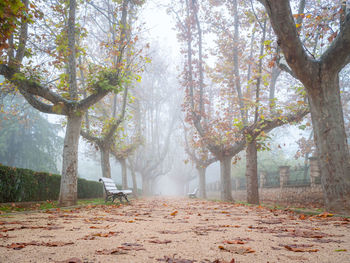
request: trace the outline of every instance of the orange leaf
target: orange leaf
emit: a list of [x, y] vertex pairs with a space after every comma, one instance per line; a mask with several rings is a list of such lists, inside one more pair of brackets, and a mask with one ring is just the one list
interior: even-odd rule
[[179, 212], [176, 210], [169, 215], [174, 216]]

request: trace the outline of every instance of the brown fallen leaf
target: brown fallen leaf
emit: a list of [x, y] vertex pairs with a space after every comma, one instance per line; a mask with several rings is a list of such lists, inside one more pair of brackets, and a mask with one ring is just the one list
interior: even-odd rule
[[12, 243], [12, 244], [5, 246], [8, 248], [16, 250], [19, 250], [25, 247], [26, 245], [22, 243]]
[[141, 250], [145, 250], [141, 244], [133, 243], [123, 243], [122, 246], [119, 246], [118, 249], [126, 250], [129, 251], [134, 250], [138, 251]]
[[97, 237], [110, 237], [118, 235], [120, 232], [121, 231], [116, 232], [114, 231], [110, 231], [106, 233], [95, 233], [87, 235], [80, 239], [87, 240], [93, 240]]
[[323, 218], [332, 217], [335, 215], [327, 212], [324, 212], [316, 216], [317, 217]]
[[65, 260], [61, 261], [55, 261], [55, 263], [82, 263], [84, 262], [80, 259], [75, 257]]
[[42, 242], [33, 241], [29, 242], [25, 242], [13, 243], [9, 245], [5, 246], [6, 248], [18, 250], [23, 248], [27, 246], [42, 246], [55, 247], [59, 247], [74, 244], [73, 242], [64, 242], [60, 241], [46, 242]]
[[59, 247], [69, 245], [75, 244], [72, 242], [68, 242], [58, 241], [54, 241], [52, 242], [44, 242], [40, 243], [40, 245], [50, 247]]
[[241, 240], [231, 240], [233, 241], [229, 240], [225, 240], [224, 242], [223, 240], [223, 243], [230, 244], [244, 244], [247, 243]]
[[284, 245], [285, 248], [290, 251], [297, 252], [316, 252], [320, 250], [312, 248], [310, 248], [314, 246], [313, 245], [309, 245], [299, 244], [301, 245], [296, 244], [292, 244], [290, 245]]
[[224, 247], [226, 246], [218, 245], [219, 249], [225, 251], [233, 253], [242, 255], [245, 254], [249, 253], [253, 253], [256, 251], [251, 248], [249, 247], [242, 247], [244, 246], [238, 247], [233, 247], [235, 246], [228, 247]]
[[222, 260], [217, 259], [210, 263], [235, 263], [235, 259], [233, 257], [230, 262]]
[[176, 231], [166, 230], [162, 230], [164, 231], [158, 231], [159, 233], [164, 234], [177, 234], [181, 232]]
[[156, 240], [149, 240], [150, 243], [161, 244], [167, 244], [173, 242], [170, 240], [163, 240], [163, 241], [155, 239]]
[[108, 249], [100, 250], [96, 251], [96, 254], [103, 255], [113, 255], [126, 254], [128, 253], [124, 250], [119, 248], [114, 248], [116, 249]]
[[302, 213], [299, 217], [299, 219], [304, 220], [306, 219], [306, 216], [303, 214]]
[[16, 228], [2, 228], [1, 227], [0, 232], [5, 232], [12, 231], [16, 230]]

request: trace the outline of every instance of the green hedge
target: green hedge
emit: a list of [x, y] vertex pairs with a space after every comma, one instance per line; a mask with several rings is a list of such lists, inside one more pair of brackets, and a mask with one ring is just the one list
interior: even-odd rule
[[[0, 203], [11, 202], [38, 201], [57, 200], [59, 196], [60, 184], [61, 176], [59, 175], [51, 174], [43, 172], [37, 172], [27, 169], [4, 166], [0, 164]], [[78, 178], [78, 198], [97, 198], [103, 196], [103, 187], [101, 183], [94, 181], [89, 181], [84, 179]]]

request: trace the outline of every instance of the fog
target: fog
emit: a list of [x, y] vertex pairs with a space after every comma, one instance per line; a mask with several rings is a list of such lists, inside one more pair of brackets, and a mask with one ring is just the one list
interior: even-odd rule
[[[275, 38], [271, 26], [267, 23], [268, 30], [261, 31], [262, 20], [257, 22], [252, 14], [247, 14], [251, 7], [244, 5], [239, 8], [241, 24], [239, 43], [230, 34], [234, 32], [234, 20], [229, 10], [219, 5], [204, 5], [187, 18], [184, 1], [147, 1], [142, 7], [135, 8], [135, 20], [130, 25], [130, 39], [136, 39], [132, 47], [125, 48], [128, 52], [128, 73], [133, 76], [125, 82], [128, 87], [127, 98], [123, 97], [123, 92], [110, 93], [88, 110], [82, 124], [82, 130], [92, 136], [105, 136], [113, 121], [123, 116], [122, 121], [113, 134], [113, 148], [109, 154], [110, 176], [119, 186], [125, 184], [132, 189], [135, 182], [144, 195], [161, 195], [184, 196], [200, 186], [199, 167], [206, 167], [205, 181], [208, 185], [222, 180], [220, 173], [220, 160], [247, 135], [243, 132], [250, 124], [279, 116], [285, 116], [307, 104], [304, 90], [300, 83], [285, 72], [281, 72], [274, 63]], [[0, 148], [1, 164], [57, 173], [61, 173], [63, 140], [67, 122], [65, 118], [52, 115], [40, 114], [51, 127], [54, 134], [45, 134], [40, 138], [47, 138], [44, 145], [29, 131], [26, 136], [18, 134], [15, 141], [10, 130], [1, 130], [0, 143], [14, 146]], [[300, 140], [312, 141], [312, 130], [310, 117], [306, 116], [302, 121], [283, 124], [258, 136], [258, 171], [277, 172], [279, 166], [288, 165], [308, 168], [307, 158], [314, 154], [315, 148], [311, 141], [308, 149]], [[97, 39], [110, 39], [112, 33], [99, 15], [100, 10], [86, 3], [79, 11], [79, 20], [86, 28], [88, 37], [81, 41], [87, 55], [78, 66], [84, 69], [79, 73], [78, 84], [84, 86], [83, 79], [89, 70], [83, 64], [93, 62], [99, 65], [111, 63], [113, 52], [101, 52], [107, 40], [98, 43]], [[79, 142], [78, 177], [96, 181], [104, 175], [101, 144], [83, 135]], [[16, 112], [16, 118], [3, 119], [0, 124], [3, 127], [17, 124], [15, 131], [44, 124], [24, 121], [30, 107], [19, 94], [1, 92], [1, 102], [4, 109]], [[57, 167], [50, 166], [39, 160], [29, 167], [24, 160], [31, 154], [29, 150], [14, 145], [24, 145], [25, 140], [37, 140], [33, 144], [50, 157]], [[231, 178], [245, 177], [246, 143], [230, 157]], [[236, 82], [239, 74], [233, 70], [236, 63], [233, 58], [237, 55], [240, 60], [240, 83]], [[347, 90], [348, 84], [345, 71], [342, 75], [343, 91]], [[274, 70], [278, 71], [272, 96], [271, 88]], [[59, 70], [52, 66], [46, 76], [50, 77]], [[96, 1], [102, 10], [107, 1]], [[39, 64], [41, 58], [39, 53], [33, 60]], [[10, 154], [18, 156], [18, 160], [7, 158]], [[127, 178], [123, 179], [123, 169], [127, 169]], [[209, 164], [202, 164], [214, 158], [217, 159]], [[99, 18], [89, 20], [89, 14]], [[84, 7], [88, 15], [83, 17]], [[24, 110], [18, 106], [28, 105]], [[214, 16], [218, 11], [222, 16]], [[200, 23], [202, 30], [196, 29]], [[320, 44], [315, 43], [315, 51]], [[262, 7], [257, 5], [258, 13]], [[261, 47], [263, 54], [258, 54]], [[96, 25], [101, 20], [101, 25]]]

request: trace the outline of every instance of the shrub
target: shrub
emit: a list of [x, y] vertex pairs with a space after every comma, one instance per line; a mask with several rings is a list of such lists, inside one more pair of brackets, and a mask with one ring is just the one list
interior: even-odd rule
[[[43, 172], [37, 172], [27, 169], [4, 166], [0, 164], [0, 202], [13, 202], [34, 201], [57, 200], [59, 196], [61, 175], [50, 174]], [[103, 196], [103, 186], [98, 182], [85, 180], [85, 179], [78, 178], [78, 198], [97, 198]]]

